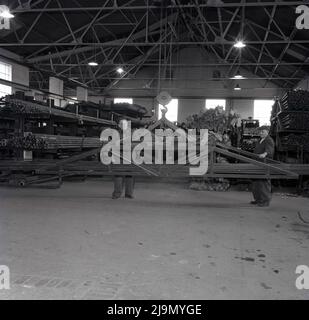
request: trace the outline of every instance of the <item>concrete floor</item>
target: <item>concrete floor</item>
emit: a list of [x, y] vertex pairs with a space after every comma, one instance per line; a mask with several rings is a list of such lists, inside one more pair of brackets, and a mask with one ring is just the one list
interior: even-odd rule
[[0, 290], [0, 299], [309, 299], [309, 291], [297, 290], [295, 286], [295, 269], [297, 265], [309, 265], [309, 225], [298, 219], [297, 210], [309, 221], [309, 199], [275, 195], [271, 208], [257, 208], [247, 204], [251, 197], [249, 193], [232, 191], [223, 193], [188, 190], [181, 184], [137, 183], [135, 200], [112, 200], [110, 196], [112, 188], [112, 182], [91, 180], [84, 183], [67, 182], [59, 190], [0, 188], [0, 265], [8, 265], [11, 271], [11, 290]]

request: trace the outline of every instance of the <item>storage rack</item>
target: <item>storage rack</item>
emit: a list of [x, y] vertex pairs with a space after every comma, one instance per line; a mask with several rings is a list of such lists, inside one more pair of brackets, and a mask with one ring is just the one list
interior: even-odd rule
[[120, 119], [125, 119], [130, 120], [133, 128], [143, 126], [142, 119], [147, 114], [147, 109], [141, 106], [134, 104], [121, 104], [117, 105], [111, 104], [111, 106], [89, 102], [80, 102], [73, 104], [69, 104], [62, 108], [52, 106], [52, 99], [46, 103], [42, 102], [34, 101], [33, 97], [25, 97], [22, 93], [18, 92], [16, 94], [0, 99], [0, 158], [5, 159], [13, 158], [18, 159], [24, 158], [24, 152], [30, 152], [29, 155], [35, 158], [61, 158], [70, 156], [88, 149], [97, 147], [101, 144], [99, 138], [102, 130], [107, 127], [116, 127]]
[[271, 135], [274, 137], [276, 145], [276, 155], [278, 160], [286, 162], [297, 163], [309, 163], [309, 92], [302, 90], [296, 90], [292, 91], [288, 91], [280, 100], [278, 99], [273, 106], [271, 122]]
[[[103, 114], [99, 112], [94, 116], [79, 112], [78, 104], [72, 105], [75, 112], [68, 111], [64, 108], [57, 108], [42, 102], [32, 101], [16, 98], [19, 96], [11, 95], [1, 99], [0, 104], [0, 156], [5, 159], [10, 158], [21, 159], [25, 150], [32, 151], [34, 157], [58, 158], [64, 155], [68, 156], [75, 152], [79, 152], [84, 149], [96, 147], [97, 145], [91, 137], [96, 137], [95, 141], [97, 141], [103, 128], [116, 126], [115, 117], [111, 112]], [[95, 107], [99, 110], [101, 106], [97, 105]]]

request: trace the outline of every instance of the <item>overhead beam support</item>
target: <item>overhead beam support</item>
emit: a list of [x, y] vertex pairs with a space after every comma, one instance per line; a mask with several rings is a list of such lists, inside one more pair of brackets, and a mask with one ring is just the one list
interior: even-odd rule
[[[0, 47], [28, 47], [51, 46], [65, 46], [69, 47], [76, 46], [92, 46], [92, 48], [87, 48], [86, 52], [90, 50], [94, 47], [106, 46], [113, 47], [123, 46], [123, 41], [126, 39], [121, 39], [120, 41], [118, 40], [100, 43], [81, 43], [77, 42], [51, 43], [23, 43], [25, 44], [17, 43], [0, 43]], [[236, 42], [232, 41], [223, 40], [221, 41], [199, 41], [195, 42], [191, 41], [170, 41], [162, 43], [163, 42], [129, 42], [125, 43], [125, 46], [133, 47], [142, 46], [153, 46], [159, 44], [166, 45], [181, 46], [185, 45], [189, 46], [194, 45], [232, 45]], [[309, 40], [302, 40], [270, 40], [265, 43], [267, 44], [272, 45], [285, 44], [309, 44]], [[246, 45], [262, 45], [265, 41], [246, 41]], [[35, 58], [27, 61], [34, 62]]]
[[[51, 58], [57, 58], [67, 56], [73, 54], [71, 53], [77, 54], [87, 52], [93, 50], [94, 47], [115, 47], [119, 46], [120, 47], [128, 45], [127, 41], [128, 37], [109, 41], [103, 43], [101, 42], [88, 43], [88, 44], [80, 42], [67, 42], [64, 46], [82, 46], [84, 47], [75, 48], [57, 53], [39, 56], [28, 59], [27, 62], [31, 63], [35, 63], [47, 60]], [[131, 41], [138, 40], [136, 39], [144, 38], [146, 34], [146, 28], [142, 29], [142, 30], [135, 33], [131, 36]], [[154, 23], [148, 27], [148, 34], [160, 27], [161, 22], [159, 21]], [[40, 46], [61, 46], [61, 43], [54, 43], [50, 44], [44, 43], [46, 44], [40, 44]], [[173, 15], [168, 16], [166, 20], [171, 21], [175, 20], [176, 14], [171, 14]], [[151, 43], [147, 42], [147, 45], [155, 45], [155, 43]], [[135, 46], [135, 42], [131, 43], [132, 46]], [[0, 47], [4, 44], [0, 43]]]
[[[247, 7], [261, 7], [278, 5], [279, 6], [294, 6], [303, 5], [305, 1], [267, 1], [263, 2], [241, 2], [225, 3], [223, 2], [219, 4], [209, 2], [209, 4], [200, 4], [199, 6], [202, 8], [217, 8], [219, 7], [224, 8]], [[118, 10], [122, 11], [127, 10], [143, 10], [147, 9], [156, 10], [161, 10], [161, 6], [149, 5], [141, 5], [135, 6], [131, 5], [124, 5], [116, 6], [105, 6], [103, 11], [113, 11]], [[48, 12], [50, 13], [55, 12], [59, 12], [59, 8], [55, 7], [56, 8], [28, 8], [18, 9], [12, 10], [13, 13], [20, 14], [30, 13], [37, 12]], [[98, 11], [102, 10], [102, 7], [93, 6], [93, 7], [65, 7], [61, 10], [68, 12], [85, 11]], [[168, 9], [172, 9], [181, 8], [186, 9], [186, 8], [190, 9], [195, 7], [195, 4], [178, 4], [174, 5], [167, 6]]]

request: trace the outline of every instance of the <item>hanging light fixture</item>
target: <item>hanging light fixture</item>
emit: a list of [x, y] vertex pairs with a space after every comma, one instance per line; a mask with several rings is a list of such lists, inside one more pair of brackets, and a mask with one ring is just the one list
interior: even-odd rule
[[120, 67], [119, 68], [118, 67], [116, 71], [118, 71], [116, 72], [120, 74], [124, 73], [124, 69]]
[[246, 45], [243, 40], [244, 38], [245, 19], [245, 6], [243, 6], [242, 9], [242, 19], [240, 27], [240, 30], [238, 35], [233, 46], [236, 48], [241, 49], [247, 46]]
[[234, 89], [236, 91], [240, 91], [241, 89], [242, 88], [238, 85], [240, 84], [237, 84]]
[[241, 49], [242, 48], [246, 47], [246, 44], [241, 40], [237, 40], [239, 41], [235, 42], [234, 47], [237, 48]]
[[237, 75], [233, 75], [235, 76], [230, 79], [242, 80], [240, 79], [244, 79], [246, 78], [242, 76], [239, 71], [235, 74]]

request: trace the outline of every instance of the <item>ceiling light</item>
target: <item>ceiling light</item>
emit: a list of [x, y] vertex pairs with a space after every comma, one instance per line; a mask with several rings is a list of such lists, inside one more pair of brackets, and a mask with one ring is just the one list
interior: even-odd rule
[[98, 66], [98, 63], [93, 61], [91, 62], [89, 62], [88, 65], [91, 66]]
[[120, 75], [121, 74], [125, 71], [120, 67], [117, 69], [117, 71]]
[[5, 10], [0, 13], [0, 17], [8, 19], [13, 18], [14, 18], [14, 15], [9, 12], [8, 10]]
[[234, 89], [236, 91], [240, 91], [241, 89], [242, 88], [238, 85], [240, 84], [237, 84]]
[[246, 45], [242, 40], [240, 40], [238, 41], [234, 44], [235, 49], [236, 48], [242, 48], [246, 47]]
[[241, 75], [236, 75], [235, 74], [234, 79], [243, 79], [245, 78]]
[[237, 80], [241, 79], [245, 79], [240, 73], [239, 71], [238, 71], [235, 76], [230, 79], [239, 79]]

